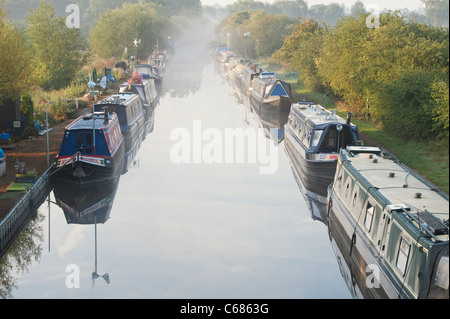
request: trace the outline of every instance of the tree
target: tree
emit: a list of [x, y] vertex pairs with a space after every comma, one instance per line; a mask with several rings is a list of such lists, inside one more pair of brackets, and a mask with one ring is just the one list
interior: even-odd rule
[[434, 26], [444, 26], [449, 27], [449, 0], [421, 0], [425, 6], [426, 18], [428, 23]]
[[308, 6], [305, 0], [277, 0], [269, 7], [270, 13], [279, 14], [283, 14], [288, 16], [292, 18], [303, 17], [307, 15], [308, 11]]
[[230, 15], [235, 13], [244, 11], [248, 10], [255, 11], [262, 10], [266, 11], [266, 6], [263, 2], [259, 1], [251, 0], [237, 0], [239, 1], [233, 3], [232, 5], [228, 5], [227, 8]]
[[262, 11], [259, 11], [252, 14], [247, 28], [255, 42], [255, 48], [256, 52], [259, 57], [270, 57], [274, 52], [282, 47], [284, 42], [285, 37], [291, 33], [294, 25], [294, 21], [286, 15], [278, 14], [268, 14]]
[[12, 23], [7, 19], [5, 14], [1, 5], [0, 6], [0, 98], [14, 98], [21, 95], [27, 88], [30, 82], [30, 74], [32, 70], [30, 50], [26, 43], [24, 32], [14, 27]]
[[89, 32], [89, 43], [93, 54], [106, 58], [113, 57], [120, 58], [123, 54], [124, 48], [128, 48], [131, 54], [135, 55], [136, 49], [133, 43], [134, 39], [141, 39], [141, 43], [137, 48], [139, 57], [145, 58], [153, 51], [156, 46], [158, 39], [167, 39], [168, 20], [164, 13], [154, 4], [126, 4], [119, 8], [109, 10], [99, 18], [96, 24]]
[[27, 94], [26, 94], [22, 96], [20, 105], [21, 109], [21, 112], [24, 117], [24, 125], [25, 129], [33, 129], [34, 127], [34, 106], [31, 95]]
[[[294, 20], [283, 14], [271, 14], [264, 11], [252, 11], [248, 10], [233, 14], [223, 21], [220, 26], [220, 30], [223, 36], [230, 33], [231, 45], [234, 51], [244, 54], [247, 44], [247, 53], [254, 53], [260, 57], [270, 57], [274, 52], [282, 47], [285, 37], [292, 32], [295, 20]], [[247, 38], [243, 35], [250, 32], [250, 37]]]
[[365, 14], [366, 12], [365, 6], [363, 2], [360, 0], [358, 0], [352, 5], [351, 10], [351, 16], [355, 18], [362, 14]]
[[353, 112], [358, 111], [360, 106], [364, 105], [367, 99], [367, 87], [364, 81], [365, 77], [365, 65], [366, 46], [370, 39], [369, 34], [370, 30], [365, 23], [366, 17], [362, 15], [357, 18], [349, 17], [341, 21], [327, 34], [322, 48], [321, 55], [317, 62], [319, 75], [323, 80], [323, 84], [331, 88], [335, 94], [344, 99], [349, 105]]
[[413, 138], [424, 139], [439, 135], [442, 130], [437, 131], [434, 118], [433, 109], [429, 106], [433, 103], [432, 98], [432, 91], [433, 83], [440, 83], [440, 81], [435, 82], [437, 77], [442, 77], [434, 72], [419, 70], [406, 70], [401, 74], [395, 78], [381, 90], [379, 97], [384, 106], [379, 112], [378, 116], [386, 130], [404, 139], [411, 139]]
[[315, 20], [310, 19], [306, 19], [296, 25], [291, 35], [285, 38], [283, 47], [276, 53], [284, 62], [289, 64], [292, 68], [298, 72], [299, 80], [305, 87], [313, 91], [320, 91], [322, 86], [321, 79], [318, 74], [317, 61], [320, 57], [323, 42], [325, 38], [327, 30], [323, 27]]
[[76, 72], [82, 64], [84, 55], [83, 53], [85, 46], [79, 30], [75, 28], [68, 28], [64, 18], [60, 17], [55, 17], [55, 9], [44, 0], [43, 0], [38, 8], [32, 12], [26, 19], [28, 26], [27, 33], [33, 52], [33, 62], [35, 69], [32, 75], [38, 85], [45, 89], [59, 89], [68, 85], [74, 78]]
[[434, 122], [433, 127], [434, 131], [440, 135], [448, 138], [449, 132], [449, 88], [448, 79], [442, 79], [436, 78], [431, 85], [431, 101], [430, 106], [433, 117]]

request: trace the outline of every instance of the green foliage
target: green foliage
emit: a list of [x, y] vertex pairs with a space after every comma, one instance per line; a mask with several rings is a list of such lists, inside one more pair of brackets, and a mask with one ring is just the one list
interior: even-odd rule
[[447, 79], [438, 79], [437, 77], [431, 85], [431, 99], [430, 106], [433, 117], [434, 122], [433, 127], [434, 131], [439, 133], [442, 136], [448, 138], [449, 132], [449, 91], [448, 76]]
[[383, 105], [383, 109], [379, 111], [378, 116], [387, 131], [392, 133], [402, 138], [417, 138], [424, 139], [433, 136], [433, 116], [430, 109], [427, 107], [431, 99], [431, 85], [435, 79], [435, 74], [425, 71], [420, 70], [416, 71], [406, 71], [401, 75], [393, 80], [390, 84], [386, 85], [380, 93], [380, 100]]
[[47, 90], [52, 89], [58, 89], [67, 86], [72, 81], [77, 70], [82, 65], [83, 57], [84, 44], [78, 29], [74, 28], [67, 28], [64, 18], [59, 18], [55, 16], [55, 9], [44, 0], [37, 9], [31, 12], [31, 15], [26, 18], [28, 25], [27, 33], [33, 52], [33, 62], [35, 69], [32, 75], [39, 86]]
[[[230, 33], [230, 46], [234, 52], [239, 52], [244, 55], [244, 51], [251, 55], [255, 55], [258, 57], [270, 57], [274, 52], [282, 47], [285, 37], [291, 33], [293, 29], [295, 20], [292, 19], [285, 15], [279, 14], [271, 14], [264, 11], [243, 11], [234, 14], [222, 21], [219, 27], [223, 37], [220, 42], [227, 43], [226, 35]], [[250, 31], [250, 37], [246, 38], [244, 34]]]
[[317, 61], [318, 73], [324, 84], [332, 89], [334, 93], [344, 99], [351, 107], [354, 112], [358, 110], [361, 105], [364, 105], [367, 98], [367, 86], [364, 80], [367, 73], [366, 69], [366, 60], [365, 56], [367, 53], [366, 47], [369, 42], [369, 33], [371, 30], [365, 24], [366, 17], [362, 15], [357, 18], [349, 17], [343, 20], [339, 23], [328, 33], [324, 42], [319, 60]]
[[319, 63], [319, 74], [324, 80], [325, 84], [330, 86], [334, 92], [345, 100], [349, 104], [353, 111], [358, 112], [368, 101], [374, 107], [373, 114], [383, 113], [384, 104], [379, 101], [379, 94], [386, 85], [391, 85], [392, 79], [401, 76], [407, 71], [448, 72], [449, 47], [448, 30], [435, 28], [407, 20], [396, 12], [389, 12], [380, 16], [380, 28], [371, 29], [366, 26], [366, 15], [361, 15], [357, 18], [349, 17], [341, 21], [329, 34], [323, 48]]
[[298, 74], [299, 80], [302, 85], [308, 89], [315, 91], [320, 91], [322, 87], [321, 79], [318, 74], [317, 61], [320, 57], [322, 45], [326, 35], [327, 30], [319, 25], [319, 23], [315, 20], [307, 19], [296, 25], [291, 35], [286, 38], [283, 47], [275, 54], [283, 61], [289, 64]]
[[21, 101], [21, 112], [24, 117], [24, 124], [25, 128], [34, 126], [34, 115], [33, 117], [34, 110], [34, 106], [31, 95], [30, 94], [26, 94], [22, 96]]
[[169, 23], [167, 18], [163, 12], [154, 4], [131, 4], [126, 3], [119, 9], [109, 10], [99, 18], [96, 24], [89, 32], [89, 43], [93, 54], [106, 58], [114, 57], [118, 58], [122, 57], [125, 48], [128, 48], [130, 55], [135, 55], [136, 49], [133, 43], [134, 39], [141, 39], [141, 44], [138, 45], [138, 56], [142, 58], [148, 57], [155, 47], [157, 43], [157, 39], [167, 39], [167, 32]]
[[25, 91], [29, 84], [30, 75], [32, 68], [31, 63], [31, 54], [28, 46], [26, 43], [24, 32], [19, 29], [15, 28], [11, 22], [7, 19], [0, 2], [0, 98], [14, 98]]

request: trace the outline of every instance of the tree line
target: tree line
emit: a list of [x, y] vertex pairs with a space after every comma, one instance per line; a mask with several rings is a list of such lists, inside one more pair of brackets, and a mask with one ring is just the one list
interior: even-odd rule
[[406, 19], [397, 12], [390, 12], [379, 15], [379, 27], [368, 28], [368, 14], [343, 18], [333, 29], [319, 25], [317, 21], [307, 19], [297, 24], [292, 34], [287, 37], [282, 47], [275, 55], [285, 62], [290, 64], [298, 73], [302, 85], [312, 90], [325, 92], [330, 90], [345, 101], [349, 109], [358, 115], [381, 123], [386, 130], [405, 138], [423, 138], [448, 136], [449, 35], [448, 28], [438, 28]]
[[[127, 1], [117, 0], [44, 0], [40, 1], [24, 0], [2, 0], [0, 6], [0, 97], [18, 97], [34, 86], [47, 90], [60, 89], [68, 86], [77, 78], [77, 74], [88, 58], [94, 56], [120, 59], [124, 57], [124, 52], [146, 58], [155, 50], [158, 42], [162, 48], [168, 41], [168, 36], [175, 36], [183, 32], [198, 19], [201, 19], [201, 0], [131, 0]], [[67, 5], [75, 3], [79, 8], [80, 28], [67, 27]], [[142, 40], [138, 48], [139, 52], [135, 52], [133, 40], [137, 38]]]
[[[307, 0], [276, 0], [272, 3], [255, 0], [237, 0], [232, 4], [225, 6], [204, 6], [203, 9], [205, 13], [214, 20], [220, 21], [227, 17], [236, 13], [248, 10], [255, 11], [261, 10], [271, 14], [283, 14], [291, 18], [301, 17], [316, 20], [320, 23], [325, 23], [329, 26], [333, 26], [342, 18], [348, 15], [354, 16], [360, 13], [376, 9], [386, 13], [387, 9], [370, 6], [366, 9], [364, 3], [359, 0], [355, 0], [354, 4], [349, 8], [337, 1], [327, 4], [317, 4], [309, 6]], [[449, 0], [420, 0], [425, 7], [414, 10], [403, 8], [400, 10], [403, 15], [418, 22], [429, 24], [433, 26], [449, 26]]]
[[449, 31], [447, 27], [435, 27], [427, 23], [420, 22], [398, 11], [388, 11], [375, 16], [367, 11], [358, 0], [352, 8], [352, 14], [341, 18], [335, 25], [330, 26], [316, 19], [305, 17], [290, 18], [283, 14], [275, 14], [264, 11], [246, 10], [232, 14], [222, 21], [217, 32], [222, 44], [228, 39], [233, 51], [255, 58], [269, 58], [285, 64], [298, 74], [300, 84], [306, 89], [326, 94], [331, 92], [345, 102], [347, 108], [357, 116], [371, 120], [382, 125], [385, 130], [404, 138], [448, 138], [449, 120]]

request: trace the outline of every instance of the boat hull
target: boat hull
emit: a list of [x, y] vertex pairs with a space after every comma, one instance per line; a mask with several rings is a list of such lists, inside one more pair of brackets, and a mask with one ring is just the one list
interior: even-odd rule
[[[334, 238], [341, 252], [346, 257], [346, 263], [354, 269], [354, 276], [360, 290], [364, 298], [369, 299], [411, 299], [416, 297], [403, 287], [403, 283], [395, 277], [391, 275], [391, 269], [372, 247], [369, 241], [360, 228], [355, 223], [354, 219], [346, 211], [345, 207], [335, 195], [330, 185], [328, 200], [328, 223], [330, 236]], [[373, 269], [376, 271], [376, 275], [372, 274]]]
[[75, 156], [61, 167], [57, 167], [58, 157], [51, 175], [53, 180], [56, 181], [77, 185], [86, 185], [101, 182], [108, 182], [114, 180], [121, 174], [125, 161], [125, 144], [122, 142], [114, 156], [114, 157], [99, 158], [103, 166], [98, 165], [84, 161], [83, 162], [82, 156], [73, 155]]
[[306, 188], [311, 190], [320, 195], [327, 196], [327, 187], [333, 182], [337, 165], [337, 160], [319, 161], [311, 161], [306, 159], [307, 152], [286, 125], [285, 134], [285, 147], [296, 168], [298, 168], [298, 174], [301, 176]]

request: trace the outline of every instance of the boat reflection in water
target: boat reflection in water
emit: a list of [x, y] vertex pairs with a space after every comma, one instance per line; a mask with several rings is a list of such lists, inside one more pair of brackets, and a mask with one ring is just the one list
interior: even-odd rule
[[326, 195], [327, 189], [322, 187], [322, 185], [320, 182], [320, 177], [315, 177], [315, 176], [304, 171], [302, 167], [298, 165], [298, 161], [291, 157], [291, 154], [286, 147], [285, 150], [288, 156], [293, 174], [299, 188], [305, 200], [305, 202], [311, 214], [311, 218], [315, 221], [319, 221], [327, 225], [327, 197]]
[[247, 97], [244, 97], [245, 104], [248, 109], [252, 112], [256, 121], [264, 132], [267, 138], [272, 139], [276, 145], [280, 144], [284, 139], [285, 129], [285, 125], [288, 121], [289, 111], [284, 110], [280, 109], [275, 109], [262, 104], [256, 102]]
[[63, 210], [68, 224], [90, 225], [99, 223], [103, 224], [107, 222], [114, 200], [120, 177], [119, 174], [114, 181], [99, 183], [94, 183], [87, 185], [79, 185], [67, 183], [63, 180], [56, 181], [54, 185], [54, 193], [57, 203]]
[[109, 220], [121, 174], [118, 174], [116, 178], [110, 182], [85, 185], [76, 185], [59, 180], [54, 185], [54, 194], [57, 205], [61, 207], [63, 211], [68, 224], [87, 225], [94, 225], [95, 229], [95, 266], [91, 277], [93, 286], [95, 284], [95, 280], [102, 277], [108, 285], [110, 281], [108, 272], [102, 275], [98, 275], [97, 258], [97, 224], [104, 224]]

